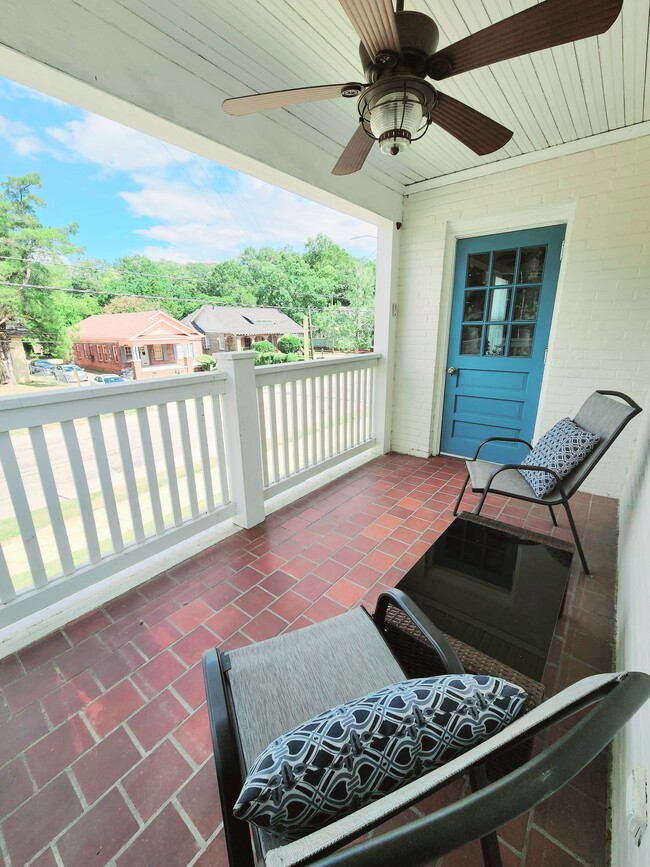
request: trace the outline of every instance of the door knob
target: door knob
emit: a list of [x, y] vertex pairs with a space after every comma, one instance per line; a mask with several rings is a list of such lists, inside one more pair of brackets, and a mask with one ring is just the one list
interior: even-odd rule
[[448, 372], [449, 375], [452, 375], [456, 373], [456, 368], [452, 367], [450, 367], [447, 372]]

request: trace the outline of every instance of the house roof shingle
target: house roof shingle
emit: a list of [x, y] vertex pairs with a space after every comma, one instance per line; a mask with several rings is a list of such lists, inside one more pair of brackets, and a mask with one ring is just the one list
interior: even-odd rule
[[249, 308], [245, 307], [227, 307], [204, 305], [184, 318], [182, 322], [204, 332], [227, 333], [239, 336], [252, 336], [272, 334], [302, 334], [303, 328], [288, 316], [276, 308], [268, 307]]
[[83, 341], [94, 340], [136, 340], [141, 338], [149, 340], [168, 339], [175, 336], [182, 337], [196, 337], [201, 336], [187, 323], [182, 323], [163, 311], [145, 311], [140, 312], [109, 314], [95, 314], [88, 317], [79, 324], [79, 339]]

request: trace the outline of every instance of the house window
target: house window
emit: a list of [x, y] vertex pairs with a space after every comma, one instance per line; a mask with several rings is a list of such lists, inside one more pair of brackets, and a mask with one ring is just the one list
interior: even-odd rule
[[132, 352], [132, 348], [129, 346], [126, 346], [122, 347], [123, 356], [122, 356], [124, 361], [127, 362], [127, 361], [131, 361], [133, 357]]
[[219, 335], [218, 338], [218, 349], [221, 351], [225, 351], [226, 347], [225, 336], [223, 335]]
[[210, 340], [209, 338], [206, 334], [203, 338], [203, 347], [204, 349], [209, 351], [210, 349]]
[[195, 356], [195, 347], [193, 343], [189, 343], [185, 345], [185, 357], [188, 358], [194, 358]]
[[153, 350], [153, 356], [155, 361], [163, 361], [163, 347], [160, 345], [154, 345]]

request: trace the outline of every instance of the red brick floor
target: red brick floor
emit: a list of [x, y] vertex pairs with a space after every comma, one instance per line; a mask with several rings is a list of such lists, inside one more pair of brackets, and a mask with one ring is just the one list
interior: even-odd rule
[[[0, 663], [0, 847], [7, 865], [84, 867], [107, 864], [129, 867], [141, 865], [226, 865], [226, 861], [200, 665], [202, 650], [214, 645], [233, 648], [330, 617], [359, 602], [371, 610], [380, 591], [397, 582], [452, 520], [451, 507], [462, 482], [461, 461], [445, 458], [422, 459], [393, 455], [381, 457], [269, 517], [260, 527], [242, 531]], [[574, 565], [564, 618], [559, 621], [544, 679], [550, 693], [588, 674], [611, 669], [616, 553], [616, 502], [579, 494], [572, 500], [593, 575], [588, 578]], [[551, 800], [501, 830], [504, 867], [605, 867], [608, 863], [608, 757], [604, 754]], [[485, 514], [545, 532], [553, 531], [547, 510], [496, 498], [486, 503]], [[478, 843], [445, 856], [435, 867], [482, 865]], [[443, 797], [437, 794], [419, 807], [432, 810]], [[393, 819], [391, 824], [410, 821], [417, 809]], [[568, 538], [566, 517], [554, 534]]]

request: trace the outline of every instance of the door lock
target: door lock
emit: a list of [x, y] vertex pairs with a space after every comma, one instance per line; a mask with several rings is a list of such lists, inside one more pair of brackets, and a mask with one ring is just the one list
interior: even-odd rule
[[456, 368], [452, 367], [449, 367], [447, 372], [448, 372], [449, 375], [452, 375], [456, 373]]

